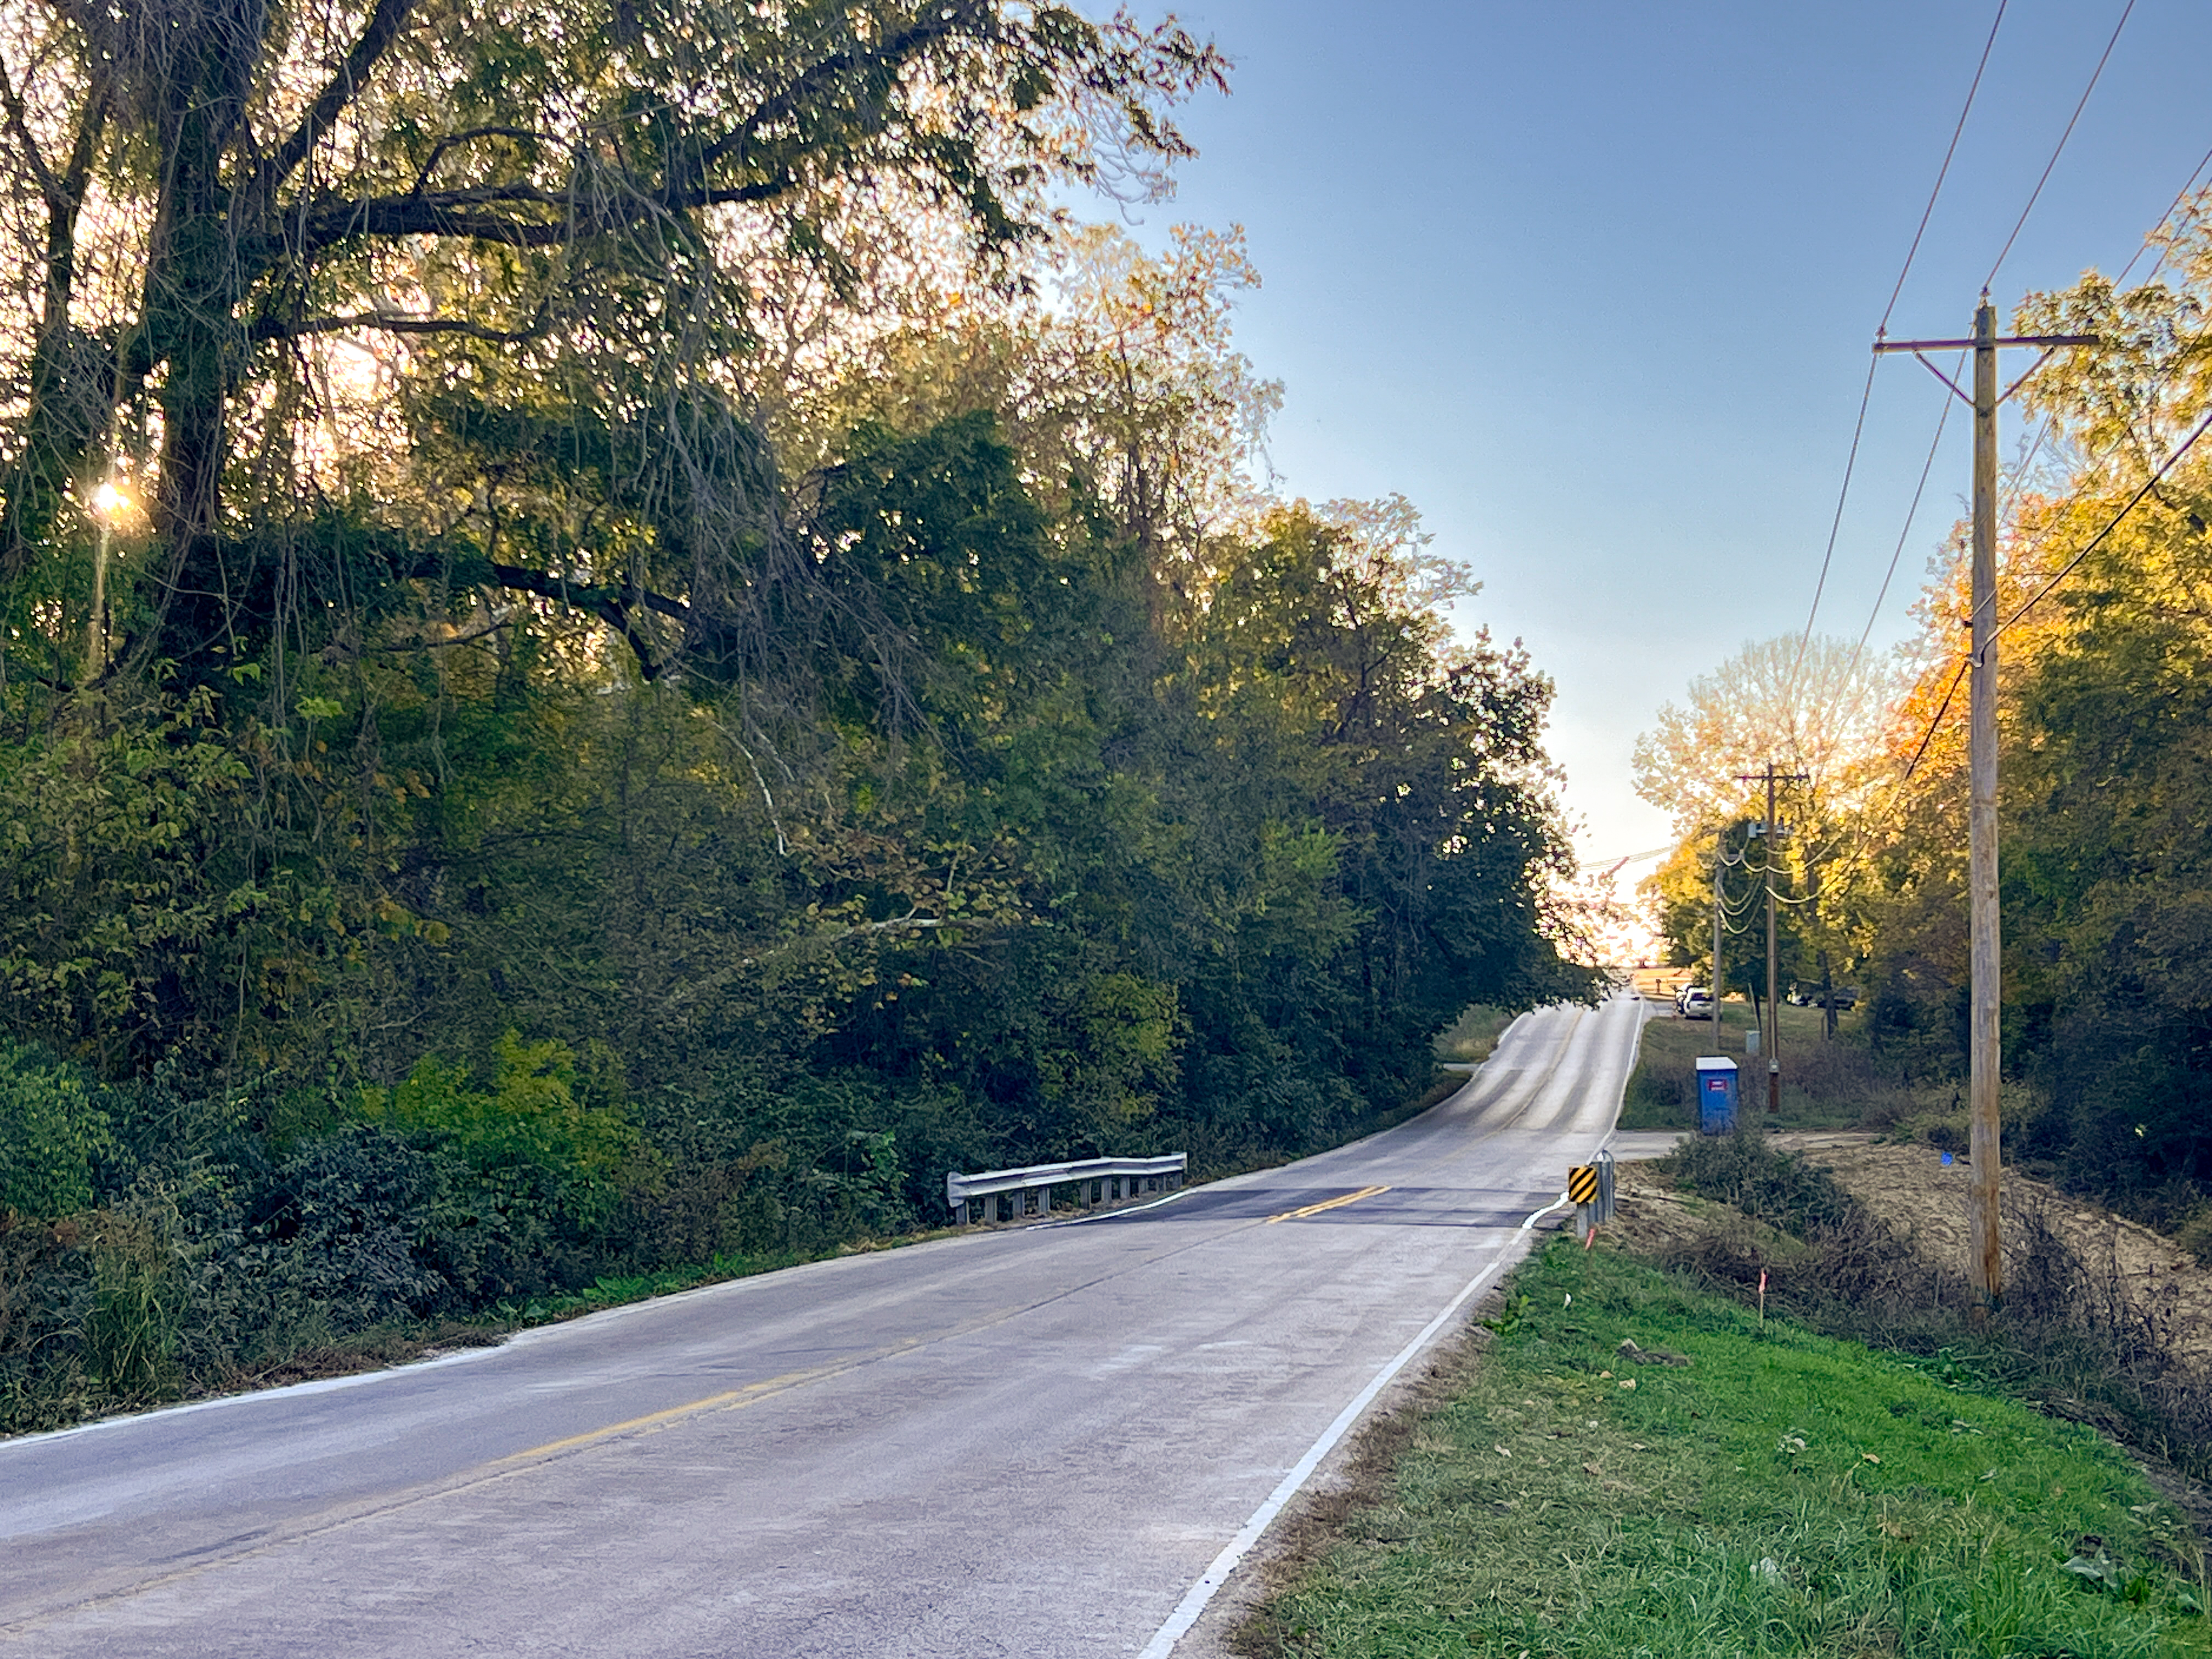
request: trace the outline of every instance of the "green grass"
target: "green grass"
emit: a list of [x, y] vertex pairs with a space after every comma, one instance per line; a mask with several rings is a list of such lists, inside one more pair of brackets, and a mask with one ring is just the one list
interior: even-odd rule
[[[1240, 1632], [1243, 1652], [1406, 1659], [1472, 1654], [1547, 1659], [1730, 1659], [1730, 1656], [1901, 1656], [1907, 1659], [2105, 1659], [2209, 1653], [2201, 1556], [2137, 1470], [2094, 1434], [1905, 1361], [1770, 1321], [1613, 1253], [1559, 1241], [1521, 1270], [1494, 1341], [1444, 1407], [1416, 1426], [1381, 1505], [1354, 1513], [1338, 1543]], [[1629, 1364], [1616, 1351], [1623, 1339], [1689, 1355], [1688, 1369]]]
[[1488, 1005], [1476, 1004], [1465, 1009], [1455, 1022], [1433, 1040], [1433, 1052], [1439, 1060], [1462, 1062], [1477, 1061], [1488, 1058], [1498, 1037], [1516, 1016]]
[[1909, 1109], [1909, 1098], [1881, 1075], [1863, 1046], [1850, 1035], [1856, 1014], [1843, 1016], [1843, 1030], [1832, 1042], [1824, 1037], [1821, 1010], [1781, 1007], [1783, 1083], [1780, 1114], [1767, 1115], [1765, 1056], [1746, 1055], [1743, 1033], [1756, 1024], [1747, 1003], [1724, 1002], [1717, 1033], [1714, 1022], [1653, 1018], [1644, 1028], [1638, 1064], [1625, 1091], [1620, 1128], [1641, 1130], [1687, 1129], [1695, 1127], [1694, 1059], [1718, 1053], [1735, 1060], [1741, 1069], [1744, 1116], [1782, 1128], [1885, 1127]]

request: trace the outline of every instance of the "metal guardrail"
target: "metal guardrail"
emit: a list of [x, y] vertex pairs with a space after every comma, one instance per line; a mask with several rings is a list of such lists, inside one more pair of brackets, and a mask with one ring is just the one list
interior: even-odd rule
[[1577, 1205], [1575, 1221], [1577, 1237], [1586, 1241], [1597, 1227], [1612, 1220], [1615, 1211], [1616, 1162], [1609, 1149], [1600, 1149], [1591, 1164], [1572, 1167], [1569, 1171], [1566, 1197]]
[[1051, 1212], [1053, 1188], [1074, 1185], [1073, 1204], [1079, 1209], [1117, 1202], [1150, 1192], [1174, 1191], [1181, 1187], [1187, 1168], [1187, 1153], [1177, 1153], [1154, 1158], [1091, 1159], [971, 1174], [947, 1172], [946, 1199], [955, 1224], [964, 1224], [972, 1218], [982, 1221], [1013, 1220]]

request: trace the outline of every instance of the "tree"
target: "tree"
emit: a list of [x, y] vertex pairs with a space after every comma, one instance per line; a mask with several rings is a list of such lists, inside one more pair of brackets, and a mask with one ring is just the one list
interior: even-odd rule
[[[240, 0], [162, 0], [119, 9], [59, 0], [0, 40], [0, 97], [17, 228], [40, 278], [33, 314], [11, 319], [25, 395], [0, 523], [19, 628], [43, 598], [84, 605], [60, 569], [92, 489], [148, 434], [152, 538], [134, 654], [192, 668], [268, 630], [283, 574], [264, 533], [339, 483], [326, 404], [339, 343], [404, 342], [404, 378], [470, 392], [459, 438], [511, 465], [586, 477], [584, 489], [466, 574], [582, 607], [630, 641], [651, 671], [659, 633], [695, 647], [730, 631], [747, 560], [773, 532], [763, 474], [741, 415], [750, 262], [776, 248], [812, 263], [834, 285], [854, 204], [949, 215], [991, 274], [1041, 232], [1050, 185], [1188, 153], [1164, 108], [1224, 73], [1218, 54], [1171, 24], [1094, 23], [1064, 6], [977, 0], [752, 6], [612, 0], [605, 9], [443, 9], [401, 0], [283, 10]], [[447, 572], [454, 552], [412, 533], [332, 580]], [[561, 514], [594, 510], [623, 522], [578, 547]], [[455, 400], [404, 399], [411, 431], [434, 428]]]
[[1673, 813], [1680, 830], [1717, 820], [1737, 808], [1745, 796], [1740, 775], [1759, 771], [1770, 761], [1788, 770], [1809, 774], [1811, 788], [1824, 798], [1846, 799], [1862, 783], [1857, 771], [1877, 753], [1887, 710], [1890, 675], [1883, 660], [1826, 635], [1814, 636], [1801, 647], [1798, 636], [1785, 635], [1745, 646], [1712, 673], [1692, 680], [1686, 706], [1662, 704], [1656, 728], [1638, 737], [1632, 760], [1635, 787], [1641, 798]]

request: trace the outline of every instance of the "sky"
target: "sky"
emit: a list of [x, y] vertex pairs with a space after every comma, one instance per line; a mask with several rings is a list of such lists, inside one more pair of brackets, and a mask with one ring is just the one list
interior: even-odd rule
[[[1200, 100], [1178, 118], [1201, 155], [1182, 168], [1176, 199], [1135, 211], [1131, 230], [1156, 247], [1174, 222], [1244, 227], [1265, 286], [1239, 306], [1237, 345], [1287, 392], [1269, 450], [1287, 492], [1316, 501], [1402, 492], [1423, 512], [1438, 553], [1469, 562], [1486, 586], [1455, 620], [1525, 642], [1559, 689], [1549, 741], [1584, 859], [1605, 861], [1662, 846], [1668, 820], [1633, 794], [1630, 752], [1661, 705], [1747, 642], [1805, 629], [1837, 506], [1874, 337], [1906, 257], [1998, 9], [1995, 0], [1843, 0], [1749, 3], [1316, 3], [1312, 0], [1188, 0], [1177, 14], [1235, 59], [1231, 96]], [[2107, 65], [1991, 289], [2002, 319], [2025, 293], [2124, 265], [2211, 148], [2212, 9], [2196, 0], [2136, 0]], [[2106, 48], [2127, 0], [2008, 0], [1969, 119], [1889, 325], [1891, 337], [1958, 337]], [[1967, 422], [1954, 419], [1886, 603], [1874, 607], [1947, 392], [1908, 357], [1881, 368], [1816, 627], [1887, 648], [1911, 633], [1911, 605], [1967, 490]], [[2006, 453], [2023, 433], [2015, 412], [2000, 427]]]

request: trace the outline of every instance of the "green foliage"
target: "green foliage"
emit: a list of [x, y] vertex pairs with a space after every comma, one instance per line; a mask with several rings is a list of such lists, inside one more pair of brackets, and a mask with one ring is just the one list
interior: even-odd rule
[[155, 1396], [172, 1380], [173, 1358], [184, 1308], [179, 1264], [158, 1218], [140, 1207], [134, 1212], [106, 1212], [94, 1223], [92, 1303], [83, 1325], [83, 1352], [88, 1372], [112, 1395], [131, 1401]]
[[1438, 1058], [1465, 1061], [1478, 1061], [1486, 1057], [1516, 1016], [1505, 1010], [1486, 1004], [1474, 1004], [1462, 1011], [1458, 1018], [1434, 1039], [1433, 1048]]
[[527, 1045], [509, 1031], [498, 1041], [496, 1075], [489, 1090], [472, 1090], [466, 1070], [428, 1057], [416, 1064], [405, 1080], [391, 1089], [364, 1091], [357, 1109], [367, 1121], [403, 1132], [416, 1132], [450, 1149], [471, 1167], [488, 1191], [512, 1185], [517, 1200], [535, 1193], [536, 1178], [574, 1182], [580, 1190], [571, 1202], [604, 1201], [617, 1178], [639, 1152], [639, 1138], [618, 1106], [592, 1107], [577, 1099], [575, 1056], [566, 1043], [555, 1039]]
[[1735, 1133], [1725, 1136], [1692, 1136], [1654, 1166], [1689, 1190], [1728, 1205], [1748, 1217], [1802, 1237], [1817, 1229], [1838, 1227], [1854, 1217], [1856, 1203], [1826, 1170], [1808, 1164], [1802, 1155], [1774, 1152], [1757, 1127], [1741, 1123]]
[[159, 697], [104, 726], [73, 720], [0, 747], [0, 981], [19, 1024], [66, 1046], [85, 1045], [112, 1058], [135, 1039], [153, 1047], [196, 1035], [176, 1015], [180, 992], [229, 977], [239, 930], [268, 900], [226, 843], [249, 767], [237, 744], [219, 727], [216, 701], [203, 690], [179, 698]]
[[[1074, 233], [1024, 265], [1059, 179], [1184, 151], [1164, 112], [1222, 67], [1180, 28], [988, 3], [601, 18], [401, 16], [349, 67], [340, 119], [269, 155], [192, 112], [272, 96], [293, 72], [257, 14], [157, 98], [94, 88], [106, 22], [58, 12], [0, 52], [41, 52], [39, 116], [72, 106], [94, 137], [76, 185], [149, 229], [128, 358], [88, 427], [35, 375], [0, 471], [0, 1030], [84, 1070], [0, 1048], [4, 1165], [20, 1321], [0, 1348], [13, 1423], [243, 1379], [494, 1310], [562, 1310], [708, 1263], [787, 1261], [903, 1231], [939, 1216], [945, 1170], [1186, 1149], [1200, 1168], [1252, 1167], [1357, 1133], [1428, 1089], [1432, 1035], [1473, 1001], [1498, 1012], [1594, 993], [1549, 895], [1567, 850], [1541, 736], [1552, 689], [1519, 647], [1452, 640], [1443, 606], [1474, 591], [1401, 501], [1312, 506], [1263, 498], [1251, 470], [1277, 391], [1229, 347], [1230, 299], [1255, 279], [1236, 236], [1183, 230], [1162, 261], [1110, 233]], [[219, 217], [141, 162], [155, 151], [242, 185]], [[95, 459], [146, 499], [94, 526], [71, 482]], [[59, 289], [82, 202], [37, 202]], [[5, 338], [72, 351], [65, 306]], [[404, 309], [405, 350], [365, 356], [340, 336], [376, 332]], [[175, 129], [110, 138], [158, 106]], [[514, 133], [589, 131], [583, 150]], [[1023, 291], [1059, 276], [1058, 309]]]
[[94, 1164], [112, 1146], [109, 1119], [100, 1107], [96, 1084], [82, 1071], [27, 1045], [0, 1036], [0, 1212], [11, 1210], [25, 1217], [52, 1219], [70, 1215], [91, 1206]]

